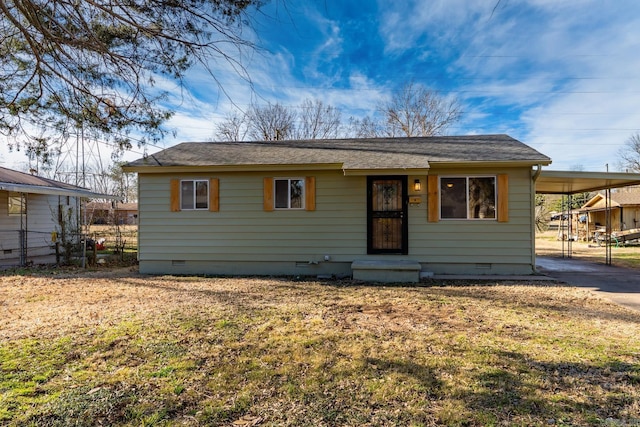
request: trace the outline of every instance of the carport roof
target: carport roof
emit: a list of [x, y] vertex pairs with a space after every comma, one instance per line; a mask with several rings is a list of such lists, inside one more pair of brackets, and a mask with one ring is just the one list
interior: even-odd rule
[[640, 174], [634, 173], [606, 172], [561, 171], [549, 170], [542, 170], [536, 181], [536, 193], [541, 194], [572, 194], [595, 191], [611, 188], [616, 188], [636, 185], [640, 185]]

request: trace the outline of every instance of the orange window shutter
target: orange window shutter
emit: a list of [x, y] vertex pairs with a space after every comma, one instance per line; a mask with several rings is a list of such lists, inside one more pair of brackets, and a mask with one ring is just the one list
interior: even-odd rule
[[427, 215], [428, 222], [439, 222], [439, 202], [438, 179], [438, 175], [427, 175], [427, 207], [428, 211]]
[[263, 195], [263, 199], [264, 211], [274, 211], [274, 185], [273, 178], [269, 177], [264, 178]]
[[180, 180], [176, 179], [172, 179], [170, 183], [170, 211], [175, 212], [180, 211]]
[[305, 178], [305, 209], [308, 211], [315, 211], [316, 207], [315, 181], [315, 177], [310, 176]]
[[499, 174], [497, 177], [497, 190], [498, 194], [497, 207], [497, 218], [498, 222], [509, 222], [508, 196], [509, 189], [508, 186], [508, 174]]
[[209, 211], [214, 212], [219, 212], [219, 179], [215, 178], [211, 178], [209, 185]]

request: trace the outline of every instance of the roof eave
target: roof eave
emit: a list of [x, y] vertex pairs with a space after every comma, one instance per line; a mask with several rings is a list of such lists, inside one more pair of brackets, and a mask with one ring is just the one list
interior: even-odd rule
[[344, 168], [343, 172], [345, 176], [364, 176], [379, 175], [377, 176], [406, 175], [410, 174], [413, 175], [427, 175], [430, 169], [422, 167], [423, 168], [368, 168], [364, 169], [352, 168]]
[[539, 165], [544, 166], [551, 164], [551, 159], [545, 160], [539, 159], [541, 160], [508, 160], [478, 161], [429, 161], [430, 165], [439, 169], [446, 168], [478, 167], [483, 168], [512, 167], [531, 167]]
[[578, 213], [582, 213], [601, 212], [613, 209], [622, 209], [623, 207], [619, 205], [611, 205], [613, 206], [605, 207], [596, 207], [582, 208], [578, 209]]
[[116, 196], [93, 192], [89, 190], [83, 190], [69, 189], [50, 187], [39, 186], [23, 184], [7, 183], [0, 183], [0, 190], [19, 193], [39, 194], [78, 197], [118, 200], [122, 198], [120, 196]]
[[255, 172], [278, 171], [322, 170], [343, 170], [343, 163], [313, 163], [311, 164], [250, 164], [228, 165], [196, 165], [192, 166], [186, 165], [158, 166], [123, 166], [124, 172], [133, 172], [149, 174], [154, 173], [202, 173], [235, 172]]

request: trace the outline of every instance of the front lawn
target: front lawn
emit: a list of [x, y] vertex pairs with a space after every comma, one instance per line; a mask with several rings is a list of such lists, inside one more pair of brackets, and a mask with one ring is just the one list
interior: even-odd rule
[[550, 282], [513, 283], [431, 282], [419, 286], [369, 286], [347, 282], [325, 282], [264, 278], [145, 277], [131, 271], [70, 273], [46, 271], [0, 275], [0, 334], [0, 424], [49, 426], [58, 425], [155, 425], [316, 426], [461, 425], [638, 425], [640, 414], [640, 314], [597, 299], [585, 290], [556, 286]]

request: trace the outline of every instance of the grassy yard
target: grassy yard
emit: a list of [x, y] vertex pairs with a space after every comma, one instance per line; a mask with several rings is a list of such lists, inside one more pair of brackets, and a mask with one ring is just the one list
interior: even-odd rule
[[483, 425], [639, 425], [640, 416], [640, 314], [600, 300], [584, 290], [558, 286], [550, 282], [513, 283], [431, 282], [418, 286], [369, 286], [347, 282], [325, 282], [267, 278], [146, 277], [125, 269], [108, 273], [51, 271], [7, 273], [0, 277], [0, 424], [45, 426], [82, 425], [378, 426]]
[[[613, 265], [631, 268], [640, 269], [640, 244], [634, 242], [626, 245], [613, 243], [610, 248]], [[536, 253], [539, 255], [562, 256], [563, 244], [566, 255], [568, 251], [568, 242], [563, 242], [557, 238], [557, 232], [550, 231], [536, 235]], [[572, 244], [572, 257], [591, 262], [604, 263], [605, 259], [606, 247], [593, 242], [574, 241]]]

